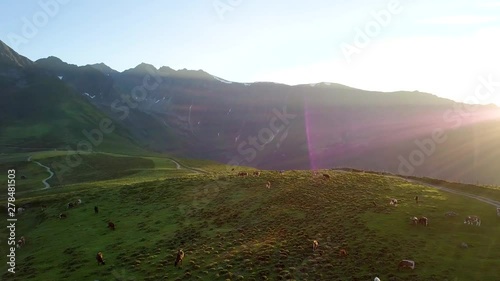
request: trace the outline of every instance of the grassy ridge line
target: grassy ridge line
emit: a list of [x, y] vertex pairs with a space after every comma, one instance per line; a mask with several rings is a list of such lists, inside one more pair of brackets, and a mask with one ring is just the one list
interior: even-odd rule
[[414, 176], [405, 176], [384, 172], [368, 171], [364, 171], [356, 169], [346, 168], [336, 168], [331, 170], [339, 171], [371, 174], [380, 175], [399, 178], [428, 186], [435, 187], [439, 187], [446, 191], [450, 190], [453, 191], [462, 192], [464, 196], [466, 194], [475, 196], [480, 197], [484, 199], [496, 201], [492, 203], [494, 204], [498, 203], [500, 200], [500, 186], [482, 185], [467, 184], [461, 183], [449, 182], [444, 180], [436, 179], [425, 177], [421, 178]]

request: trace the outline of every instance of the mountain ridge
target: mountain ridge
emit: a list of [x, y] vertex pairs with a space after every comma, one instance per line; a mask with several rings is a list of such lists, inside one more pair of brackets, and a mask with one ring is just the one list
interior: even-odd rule
[[[12, 94], [20, 92], [31, 74], [67, 85], [74, 98], [92, 107], [85, 106], [88, 115], [72, 106], [75, 112], [56, 113], [67, 128], [91, 126], [92, 122], [77, 122], [75, 116], [82, 115], [95, 120], [95, 116], [106, 116], [122, 129], [116, 139], [131, 140], [142, 149], [181, 157], [200, 158], [236, 165], [250, 166], [262, 169], [309, 169], [343, 167], [399, 173], [400, 157], [407, 158], [422, 149], [414, 143], [431, 138], [435, 129], [441, 129], [448, 138], [446, 146], [434, 144], [434, 152], [424, 156], [423, 164], [412, 167], [415, 174], [448, 180], [474, 182], [479, 178], [486, 183], [500, 183], [500, 179], [493, 167], [500, 166], [500, 157], [494, 158], [496, 140], [500, 142], [498, 107], [478, 106], [475, 112], [464, 112], [465, 104], [419, 91], [378, 92], [361, 90], [336, 83], [303, 84], [293, 86], [270, 82], [241, 83], [229, 81], [201, 70], [173, 69], [166, 66], [156, 68], [151, 64], [143, 63], [122, 72], [106, 73], [113, 70], [103, 63], [81, 66], [66, 63], [55, 57], [37, 60], [29, 70], [16, 70], [19, 75], [6, 77], [4, 90], [11, 93], [4, 104], [25, 113], [25, 105]], [[51, 131], [50, 117], [40, 114], [38, 119], [45, 121], [36, 126], [50, 131], [32, 130], [37, 138], [59, 144], [78, 139], [80, 134], [70, 130], [64, 139]], [[52, 105], [36, 98], [46, 94], [46, 88], [35, 89], [25, 98], [39, 101], [46, 108], [66, 108], [55, 99]], [[0, 127], [0, 138], [9, 143], [18, 142], [22, 139], [13, 139], [8, 130]], [[72, 103], [66, 96], [62, 94], [61, 101]], [[0, 68], [0, 84], [4, 78]]]

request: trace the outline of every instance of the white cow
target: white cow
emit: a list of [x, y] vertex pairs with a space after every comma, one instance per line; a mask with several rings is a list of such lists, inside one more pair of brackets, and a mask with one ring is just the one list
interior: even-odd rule
[[375, 276], [374, 281], [382, 281], [377, 277], [376, 278]]
[[318, 241], [316, 240], [314, 240], [313, 243], [313, 252], [314, 252], [318, 249], [319, 245]]
[[271, 184], [269, 180], [266, 184], [266, 188], [269, 188], [267, 189], [271, 188]]

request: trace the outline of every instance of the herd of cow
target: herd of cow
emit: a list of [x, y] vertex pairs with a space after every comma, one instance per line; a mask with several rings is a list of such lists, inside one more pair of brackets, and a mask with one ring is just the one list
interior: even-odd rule
[[[479, 226], [481, 225], [481, 220], [479, 216], [474, 215], [470, 215], [465, 217], [464, 224]], [[415, 217], [410, 217], [411, 225], [419, 225], [428, 226], [429, 222], [427, 217], [423, 216], [419, 218]], [[402, 260], [398, 265], [398, 269], [406, 268], [415, 269], [415, 261], [411, 260]], [[458, 216], [458, 212], [450, 211], [445, 213], [445, 217], [454, 217]], [[397, 199], [392, 199], [389, 201], [389, 205], [395, 206], [399, 203]], [[462, 241], [461, 248], [466, 248], [469, 246]], [[497, 207], [496, 211], [498, 216], [500, 217], [500, 207]], [[415, 199], [417, 204], [419, 203], [417, 195]]]
[[[82, 204], [82, 200], [78, 199], [74, 202], [69, 202], [66, 206], [68, 210], [76, 207]], [[99, 251], [96, 256], [97, 264], [100, 265], [105, 265], [102, 252]], [[26, 239], [24, 236], [20, 236], [22, 237], [18, 240], [16, 247], [19, 248], [23, 247], [26, 243]], [[115, 226], [114, 222], [108, 221], [108, 225], [107, 227], [112, 230], [115, 230]], [[60, 213], [58, 217], [60, 218], [58, 219], [66, 219], [68, 214], [64, 213]], [[25, 212], [26, 208], [21, 207], [17, 209], [17, 213], [20, 214], [24, 212]], [[41, 206], [40, 204], [41, 210], [43, 213], [47, 207], [47, 206], [42, 204]], [[99, 210], [97, 206], [95, 206], [94, 209], [95, 214], [98, 214]]]
[[[419, 218], [415, 217], [410, 217], [411, 225], [418, 225], [429, 226], [429, 219], [423, 216]], [[481, 220], [479, 216], [474, 215], [470, 215], [465, 218], [464, 223], [465, 224], [480, 226], [481, 224]], [[415, 261], [406, 259], [399, 261], [398, 270], [406, 268], [415, 269]], [[174, 265], [176, 267], [182, 264], [185, 255], [182, 249], [179, 249], [177, 253]], [[74, 202], [67, 203], [67, 209], [71, 209], [82, 204], [82, 200], [80, 198]], [[99, 251], [96, 256], [97, 264], [100, 265], [105, 265], [103, 254]], [[22, 235], [17, 244], [17, 248], [23, 247], [26, 243], [26, 238]], [[327, 180], [331, 178], [329, 174], [318, 174], [315, 170], [312, 174]], [[319, 247], [319, 242], [314, 239], [312, 248], [314, 253]], [[444, 216], [450, 217], [454, 217], [458, 216], [458, 213], [451, 211], [447, 212]], [[344, 249], [340, 249], [339, 254], [340, 257], [346, 257], [348, 252]], [[398, 199], [390, 199], [389, 205], [396, 206], [398, 205]], [[115, 224], [108, 220], [108, 228], [115, 231]], [[261, 171], [254, 171], [251, 175], [258, 177], [261, 175]], [[249, 172], [239, 172], [237, 176], [249, 176]], [[59, 219], [64, 219], [68, 217], [65, 213], [59, 213]], [[19, 214], [23, 213], [26, 209], [21, 207], [16, 210]], [[98, 207], [95, 205], [94, 210], [95, 214], [99, 213]], [[500, 218], [500, 207], [496, 207], [497, 214]], [[271, 188], [271, 183], [267, 180], [266, 187]], [[45, 205], [41, 205], [41, 210], [43, 211], [48, 207]], [[419, 199], [416, 195], [415, 200], [418, 205]], [[374, 281], [380, 281], [379, 277], [375, 277]], [[462, 247], [466, 247], [468, 245], [462, 242]], [[280, 175], [284, 173], [284, 171], [279, 171]]]

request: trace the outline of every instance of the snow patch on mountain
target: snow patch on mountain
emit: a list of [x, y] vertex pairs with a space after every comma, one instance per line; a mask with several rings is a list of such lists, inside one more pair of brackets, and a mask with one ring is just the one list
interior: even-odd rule
[[221, 78], [214, 76], [213, 77], [213, 78], [223, 83], [230, 84], [234, 83], [233, 82], [225, 80]]

